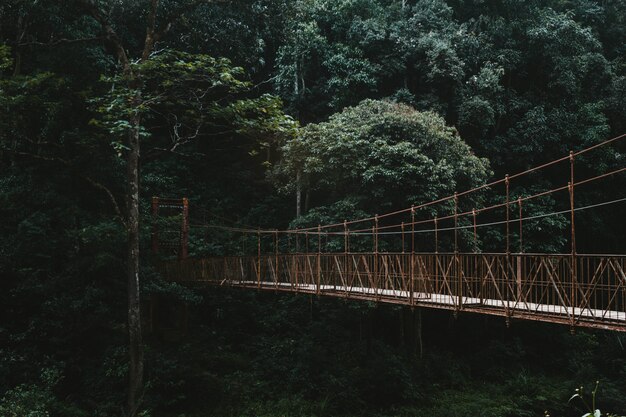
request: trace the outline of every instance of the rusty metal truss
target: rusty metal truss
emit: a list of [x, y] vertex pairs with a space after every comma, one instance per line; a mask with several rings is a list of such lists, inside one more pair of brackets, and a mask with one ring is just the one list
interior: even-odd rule
[[[481, 186], [422, 204], [383, 214], [339, 223], [284, 230], [252, 228], [233, 221], [231, 226], [202, 224], [207, 230], [218, 229], [243, 238], [240, 256], [212, 257], [201, 259], [188, 259], [189, 216], [187, 199], [152, 199], [152, 209], [155, 219], [167, 210], [180, 214], [180, 229], [169, 244], [178, 248], [178, 260], [163, 263], [165, 278], [175, 281], [199, 285], [228, 285], [266, 290], [297, 292], [451, 310], [456, 313], [464, 311], [503, 316], [508, 322], [513, 318], [559, 323], [574, 327], [587, 327], [626, 331], [626, 255], [577, 254], [575, 219], [578, 211], [626, 201], [626, 197], [580, 207], [575, 205], [575, 193], [626, 172], [626, 165], [580, 180], [574, 176], [575, 157], [626, 138], [624, 134], [544, 164]], [[524, 222], [553, 215], [566, 215], [569, 219], [569, 254], [524, 253]], [[555, 188], [511, 199], [511, 182], [544, 168], [556, 169], [559, 163], [567, 182]], [[528, 201], [559, 193], [566, 194], [567, 202], [562, 211], [524, 217], [524, 208]], [[503, 245], [497, 249], [505, 253], [480, 253], [478, 249], [478, 227], [501, 225], [505, 228]], [[468, 195], [497, 187], [503, 193], [491, 205], [481, 202], [482, 207], [466, 206], [480, 201], [468, 200]], [[416, 234], [432, 234], [434, 251], [430, 253], [418, 252], [416, 244]], [[372, 252], [355, 252], [350, 240], [364, 236], [371, 238]], [[378, 239], [387, 237], [401, 243], [402, 253], [383, 252]], [[499, 217], [498, 210], [504, 211], [504, 218], [478, 225], [476, 216], [488, 213]], [[155, 220], [153, 230], [153, 251], [158, 252], [160, 248], [159, 223]], [[256, 238], [256, 255], [246, 255], [246, 238]], [[262, 237], [273, 240], [271, 255], [263, 252]], [[517, 228], [518, 253], [512, 253], [513, 228]], [[454, 233], [445, 247], [441, 245], [441, 232]], [[428, 218], [417, 219], [417, 209], [426, 209]], [[473, 241], [460, 235], [462, 229], [473, 232]], [[329, 253], [328, 238], [335, 239], [335, 252]], [[343, 252], [338, 252], [337, 241], [343, 238]], [[473, 247], [474, 253], [463, 253], [461, 247]], [[288, 243], [282, 246], [288, 253], [281, 253], [280, 237]], [[458, 203], [465, 198], [465, 208]], [[313, 237], [313, 245], [309, 246], [309, 237]], [[450, 223], [443, 228], [441, 221]]]
[[226, 285], [266, 290], [296, 292], [414, 306], [480, 313], [505, 317], [507, 321], [514, 318], [565, 324], [574, 327], [590, 327], [626, 332], [626, 255], [578, 255], [573, 259], [570, 254], [549, 255], [545, 254], [445, 253], [313, 253], [192, 259], [169, 262], [163, 265], [165, 277], [182, 283]]

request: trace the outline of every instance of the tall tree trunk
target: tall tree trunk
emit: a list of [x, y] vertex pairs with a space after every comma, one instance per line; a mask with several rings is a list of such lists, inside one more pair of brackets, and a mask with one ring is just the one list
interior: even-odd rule
[[[142, 121], [140, 115], [136, 114], [130, 118], [129, 148], [127, 156], [127, 230], [128, 238], [127, 261], [128, 301], [129, 363], [129, 379], [127, 404], [129, 417], [133, 417], [137, 415], [143, 395], [144, 361], [141, 322], [141, 299], [139, 275], [139, 193], [140, 129]], [[134, 73], [124, 45], [106, 16], [92, 0], [77, 0], [85, 12], [98, 22], [103, 30], [108, 43], [114, 47], [113, 52], [129, 81], [129, 86], [136, 91], [141, 87], [140, 74]], [[156, 42], [168, 33], [174, 21], [201, 4], [203, 0], [195, 0], [182, 7], [161, 25], [161, 30], [157, 31], [156, 19], [159, 6], [159, 0], [150, 0], [150, 11], [148, 15], [146, 35], [141, 60], [146, 61], [153, 51]], [[142, 103], [142, 98], [140, 93], [135, 96], [135, 105], [137, 109]]]
[[[296, 196], [296, 218], [300, 217], [301, 211], [301, 191], [300, 180], [301, 174], [298, 170], [296, 181], [297, 185]], [[295, 62], [294, 81], [294, 96], [298, 99], [300, 94], [299, 90], [299, 86], [298, 61], [296, 56]]]
[[[140, 140], [139, 128], [141, 121], [137, 114], [131, 118], [131, 124], [133, 128], [129, 135], [129, 149], [127, 157], [128, 211], [128, 241], [127, 264], [128, 296], [129, 362], [128, 409], [128, 415], [132, 417], [136, 415], [141, 402], [143, 383], [144, 355], [143, 356], [140, 301], [139, 260], [139, 174]], [[137, 101], [142, 100], [138, 96]]]
[[301, 181], [301, 175], [300, 171], [298, 171], [296, 181], [297, 185], [296, 196], [296, 217], [299, 218], [301, 214], [301, 200], [302, 192], [300, 183]]
[[26, 26], [24, 22], [24, 17], [20, 14], [17, 21], [17, 34], [15, 43], [14, 54], [15, 52], [14, 65], [13, 76], [17, 76], [21, 74], [22, 58], [22, 48], [21, 43], [25, 35], [26, 31]]
[[310, 191], [308, 188], [305, 194], [304, 212], [305, 214], [309, 211], [310, 205]]
[[293, 92], [296, 99], [297, 100], [300, 93], [299, 92], [299, 82], [298, 65], [297, 56], [296, 59], [294, 63], [295, 64], [294, 77], [294, 84], [293, 86], [294, 88]]

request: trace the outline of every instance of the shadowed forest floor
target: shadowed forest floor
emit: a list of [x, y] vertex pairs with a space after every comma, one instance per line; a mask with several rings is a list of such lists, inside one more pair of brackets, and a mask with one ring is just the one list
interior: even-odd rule
[[155, 316], [159, 327], [151, 337], [152, 351], [160, 354], [148, 360], [156, 362], [150, 378], [152, 389], [164, 396], [154, 414], [166, 416], [299, 416], [303, 415], [374, 416], [538, 416], [548, 409], [553, 416], [583, 415], [578, 408], [566, 402], [579, 385], [591, 387], [600, 379], [598, 403], [603, 410], [619, 413], [626, 410], [626, 355], [621, 334], [581, 331], [571, 335], [567, 327], [516, 321], [507, 329], [503, 320], [462, 313], [455, 321], [453, 314], [424, 309], [422, 313], [423, 356], [419, 358], [419, 315], [404, 308], [298, 295], [268, 294], [236, 289], [212, 289], [203, 293], [203, 301], [189, 308], [189, 319], [186, 331], [182, 324], [183, 306], [170, 301], [161, 302], [162, 311]]

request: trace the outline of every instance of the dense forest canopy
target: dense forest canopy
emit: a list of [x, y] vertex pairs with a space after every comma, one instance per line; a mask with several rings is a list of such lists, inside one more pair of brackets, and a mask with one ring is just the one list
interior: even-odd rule
[[[149, 252], [150, 196], [189, 197], [193, 214], [206, 222], [276, 227], [314, 226], [409, 207], [524, 170], [626, 132], [626, 2], [619, 0], [482, 1], [478, 0], [68, 0], [4, 0], [0, 7], [0, 259], [0, 416], [360, 415], [537, 416], [547, 409], [574, 414], [566, 395], [581, 383], [600, 379], [606, 406], [626, 413], [626, 361], [623, 336], [603, 333], [576, 334], [533, 323], [514, 331], [474, 317], [455, 325], [446, 315], [424, 314], [424, 355], [416, 351], [415, 314], [396, 308], [223, 291], [203, 293], [163, 281]], [[626, 224], [622, 206], [579, 215], [579, 251], [624, 253]], [[192, 310], [187, 336], [142, 331], [148, 301], [158, 295]], [[541, 224], [528, 224], [527, 250], [567, 252], [567, 216], [555, 216]], [[626, 147], [623, 141], [576, 160], [578, 174], [586, 178], [624, 164]], [[229, 235], [192, 230], [191, 255], [227, 254], [240, 246]], [[546, 169], [512, 185], [512, 199], [562, 185], [565, 172]], [[577, 199], [581, 205], [624, 196], [624, 176], [584, 190]], [[562, 208], [569, 203], [549, 196], [526, 209], [531, 216]], [[481, 250], [501, 246], [501, 231], [480, 237]], [[456, 348], [467, 344], [478, 355]]]

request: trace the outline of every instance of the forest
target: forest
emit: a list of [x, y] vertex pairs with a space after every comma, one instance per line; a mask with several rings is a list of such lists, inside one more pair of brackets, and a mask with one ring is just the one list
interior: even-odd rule
[[[616, 0], [2, 0], [0, 10], [0, 417], [108, 416], [177, 417], [226, 416], [418, 416], [441, 417], [626, 416], [626, 333], [460, 312], [221, 286], [197, 287], [169, 281], [158, 266], [173, 255], [150, 251], [155, 225], [152, 197], [189, 199], [189, 258], [257, 253], [257, 236], [233, 233], [234, 228], [267, 229], [309, 228], [406, 209], [536, 167], [626, 134], [626, 1]], [[576, 158], [576, 174], [584, 178], [619, 172], [577, 194], [576, 205], [598, 208], [576, 213], [576, 249], [583, 254], [626, 254], [626, 138]], [[540, 220], [525, 223], [524, 234], [495, 227], [478, 234], [462, 233], [458, 244], [462, 251], [495, 252], [504, 246], [531, 253], [570, 253], [569, 199], [547, 195], [524, 206], [526, 215]], [[511, 182], [511, 201], [567, 184], [569, 171], [549, 168]], [[274, 245], [265, 241], [259, 250], [299, 251], [288, 238]], [[487, 190], [465, 204], [468, 210], [495, 197], [497, 190]], [[381, 251], [405, 251], [405, 242], [381, 239]], [[327, 251], [343, 251], [344, 239], [338, 236], [324, 243]], [[441, 249], [457, 250], [457, 236], [442, 236]], [[369, 251], [371, 240], [354, 238], [353, 251]], [[415, 244], [430, 251], [430, 239]], [[419, 215], [438, 215], [428, 208]], [[617, 286], [626, 293], [626, 280]]]

